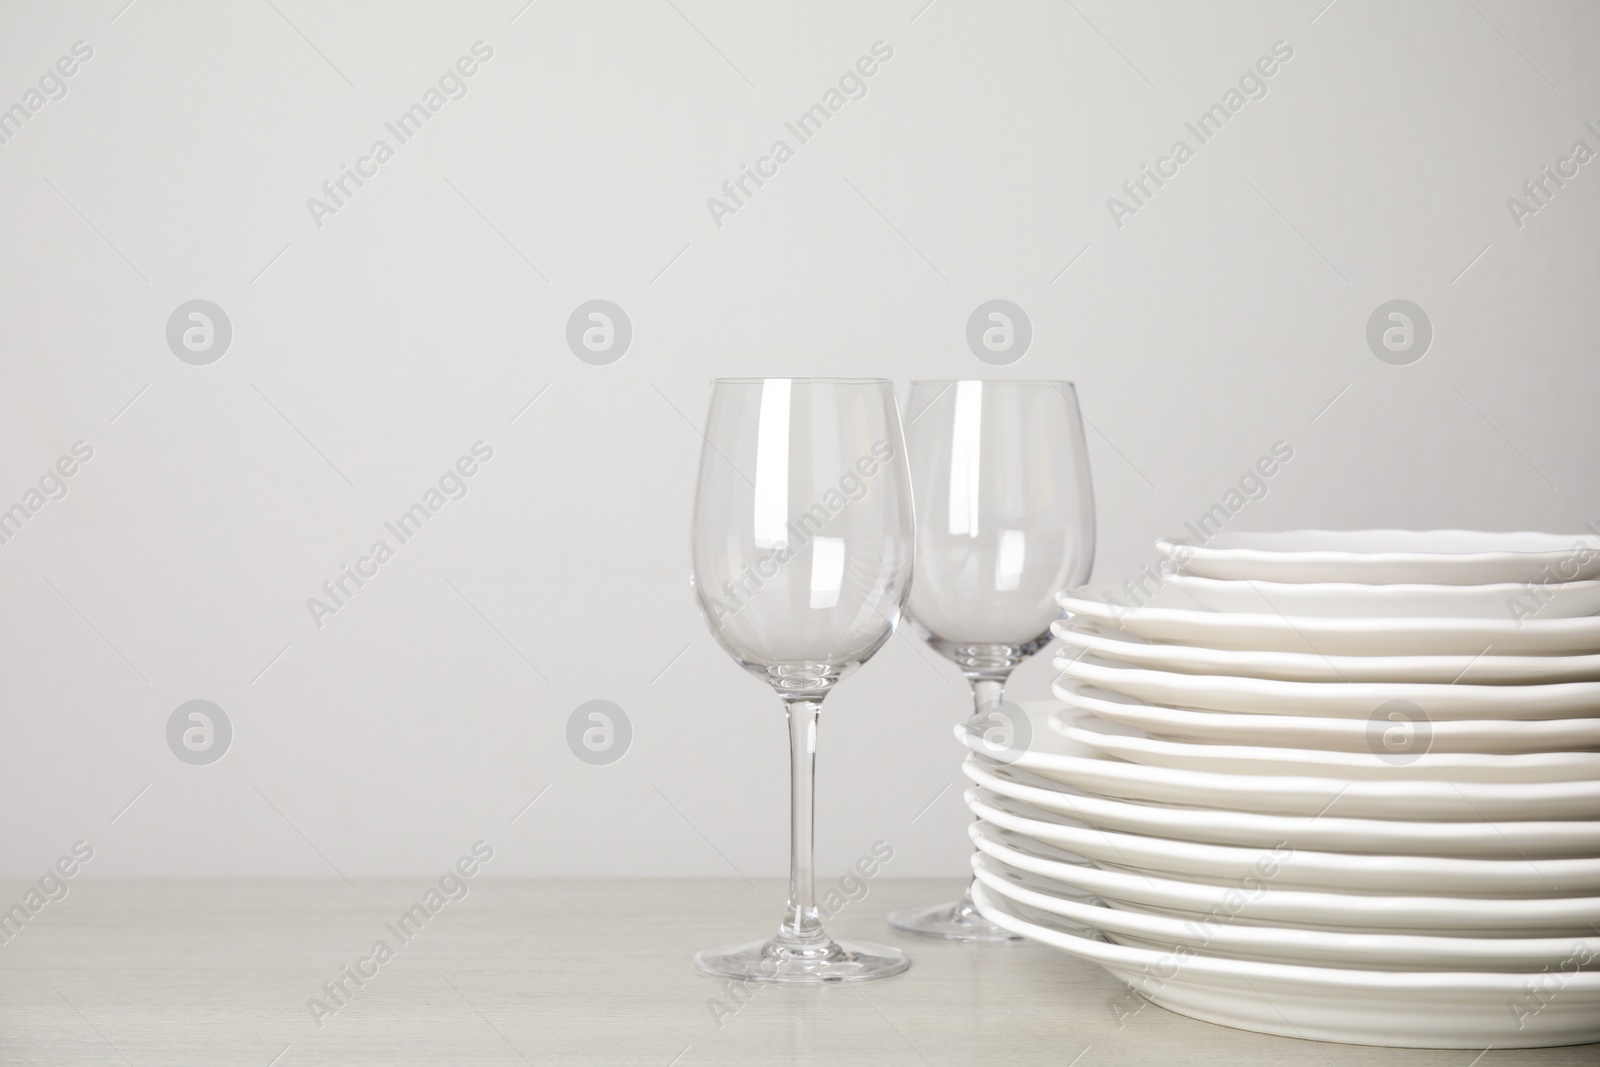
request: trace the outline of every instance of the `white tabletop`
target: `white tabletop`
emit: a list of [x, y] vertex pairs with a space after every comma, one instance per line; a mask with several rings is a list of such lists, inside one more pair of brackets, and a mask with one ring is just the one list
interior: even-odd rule
[[[94, 1065], [499, 1065], [560, 1063], [668, 1065], [805, 1063], [893, 1065], [1279, 1064], [1318, 1067], [1414, 1063], [1469, 1067], [1477, 1053], [1386, 1050], [1262, 1036], [1189, 1020], [1149, 1005], [1133, 1013], [1120, 985], [1098, 968], [1039, 945], [971, 946], [927, 942], [893, 933], [882, 918], [890, 908], [949, 897], [956, 883], [881, 879], [829, 923], [836, 936], [885, 940], [914, 954], [906, 974], [866, 985], [813, 989], [744, 986], [744, 995], [691, 969], [692, 951], [766, 935], [781, 911], [782, 885], [736, 881], [533, 881], [477, 879], [465, 898], [445, 904], [404, 944], [387, 928], [429, 888], [423, 881], [325, 882], [284, 881], [73, 882], [67, 898], [46, 904], [0, 951], [0, 1063]], [[308, 999], [336, 1007], [321, 987], [369, 955], [380, 938], [396, 950], [352, 1000], [316, 1023]], [[1600, 1046], [1484, 1054], [1478, 1065], [1594, 1065]], [[26, 885], [0, 882], [0, 902], [21, 901]]]

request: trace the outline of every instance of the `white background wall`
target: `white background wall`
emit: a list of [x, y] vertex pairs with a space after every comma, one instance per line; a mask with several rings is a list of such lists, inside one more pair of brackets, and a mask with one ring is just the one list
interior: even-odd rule
[[[80, 837], [97, 849], [86, 876], [430, 874], [485, 837], [498, 847], [493, 875], [776, 875], [786, 864], [785, 737], [777, 702], [712, 644], [687, 590], [687, 520], [709, 378], [721, 375], [1019, 376], [1075, 379], [1088, 415], [1100, 510], [1099, 581], [1121, 581], [1281, 438], [1296, 455], [1238, 527], [1401, 525], [1571, 530], [1600, 516], [1597, 488], [1600, 163], [1589, 165], [1519, 229], [1505, 202], [1600, 122], [1600, 7], [1585, 2], [976, 3], [969, 0], [753, 5], [704, 0], [437, 4], [103, 0], [0, 10], [0, 106], [12, 105], [79, 39], [94, 55], [0, 150], [0, 506], [10, 506], [79, 439], [95, 454], [0, 552], [1, 875], [35, 876]], [[819, 869], [836, 872], [881, 837], [897, 848], [892, 874], [956, 874], [967, 853], [951, 727], [968, 705], [955, 669], [898, 638], [828, 702], [819, 764]], [[305, 603], [479, 439], [495, 457], [345, 608], [316, 628]], [[494, 54], [430, 123], [319, 229], [305, 203], [480, 39]], [[716, 226], [705, 203], [881, 39], [894, 58], [734, 216]], [[1279, 40], [1294, 57], [1144, 208], [1115, 227], [1106, 200], [1157, 157]], [[967, 315], [992, 297], [1021, 304], [1036, 334], [1022, 361], [991, 369], [965, 347]], [[621, 304], [635, 329], [626, 357], [608, 367], [581, 363], [563, 341], [572, 309], [596, 297]], [[217, 702], [234, 723], [230, 751], [209, 767], [180, 763], [164, 740], [169, 714], [195, 697]], [[627, 709], [635, 739], [620, 763], [589, 767], [564, 742], [568, 714], [596, 697]], [[1419, 303], [1436, 333], [1420, 363], [1380, 363], [1363, 338], [1369, 314], [1395, 297]], [[164, 339], [172, 310], [197, 297], [222, 306], [235, 332], [224, 358], [206, 367], [180, 362]], [[1019, 671], [1012, 696], [1047, 693], [1048, 654]]]

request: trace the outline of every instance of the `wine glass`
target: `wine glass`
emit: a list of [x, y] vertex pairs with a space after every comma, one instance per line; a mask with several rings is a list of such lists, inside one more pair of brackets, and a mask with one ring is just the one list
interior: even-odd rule
[[705, 621], [720, 645], [746, 670], [770, 684], [785, 706], [791, 742], [791, 871], [787, 909], [775, 937], [725, 950], [700, 952], [693, 959], [699, 970], [721, 977], [792, 983], [851, 981], [883, 977], [905, 971], [910, 962], [901, 951], [876, 944], [834, 942], [822, 928], [813, 890], [814, 751], [819, 708], [832, 687], [884, 646], [899, 621], [911, 584], [914, 518], [899, 415], [891, 383], [884, 379], [718, 379], [714, 384], [697, 483], [693, 530], [693, 586]]
[[[976, 714], [994, 716], [1012, 669], [1050, 642], [1049, 624], [1063, 616], [1054, 594], [1085, 583], [1092, 565], [1095, 535], [1093, 495], [1082, 421], [1074, 386], [1069, 382], [989, 381], [915, 381], [908, 403], [907, 448], [918, 511], [916, 534], [917, 572], [907, 609], [930, 645], [959, 666], [971, 684]], [[965, 941], [1011, 941], [1019, 938], [982, 918], [973, 906], [970, 885], [962, 901], [894, 912], [888, 918], [895, 928], [930, 936]]]

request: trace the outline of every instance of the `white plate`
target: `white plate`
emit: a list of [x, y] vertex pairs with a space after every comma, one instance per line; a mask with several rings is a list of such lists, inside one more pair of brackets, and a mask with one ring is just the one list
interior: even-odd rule
[[[1072, 709], [1093, 712], [1102, 718], [1126, 724], [1163, 739], [1208, 744], [1254, 745], [1350, 752], [1370, 752], [1376, 728], [1363, 719], [1202, 711], [1155, 706], [1106, 690], [1061, 678], [1052, 685], [1053, 694]], [[1429, 723], [1431, 752], [1492, 753], [1544, 752], [1600, 749], [1600, 718], [1533, 720], [1442, 720]]]
[[1261, 849], [1284, 844], [1308, 850], [1539, 860], [1549, 857], [1593, 857], [1600, 853], [1600, 822], [1571, 820], [1528, 822], [1438, 822], [1348, 818], [1340, 816], [1291, 816], [1145, 804], [1091, 796], [1014, 767], [1001, 766], [969, 755], [961, 767], [967, 778], [986, 789], [1077, 820], [1091, 826], [1172, 839]]
[[1432, 683], [1306, 682], [1219, 675], [1198, 675], [1121, 666], [1086, 655], [1075, 659], [1058, 657], [1054, 665], [1072, 679], [1152, 703], [1199, 710], [1326, 717], [1374, 718], [1389, 701], [1402, 700], [1416, 705], [1429, 720], [1588, 718], [1600, 717], [1600, 681], [1570, 682], [1533, 685], [1481, 685]]
[[1070, 615], [1089, 619], [1107, 628], [1154, 640], [1217, 648], [1310, 653], [1325, 655], [1544, 655], [1591, 654], [1600, 652], [1600, 617], [1541, 619], [1320, 618], [1269, 613], [1221, 613], [1171, 605], [1172, 597], [1159, 594], [1143, 605], [1129, 604], [1120, 592], [1103, 587], [1089, 587], [1061, 592], [1056, 600]]
[[1576, 956], [1580, 969], [1600, 969], [1600, 938], [1476, 938], [1397, 934], [1364, 934], [1249, 925], [1221, 912], [1207, 924], [1131, 909], [1116, 909], [1092, 902], [1080, 894], [1068, 895], [1052, 881], [1014, 869], [978, 852], [971, 859], [976, 879], [1003, 897], [1105, 933], [1116, 942], [1165, 951], [1179, 946], [1208, 955], [1315, 966], [1404, 971], [1432, 970], [1537, 971], [1559, 967], [1569, 956]]
[[[1530, 992], [1540, 976], [1514, 972], [1430, 971], [1379, 971], [1315, 967], [1165, 952], [1111, 943], [1066, 929], [1045, 912], [1008, 902], [979, 883], [973, 887], [974, 902], [984, 917], [1013, 932], [1099, 964], [1153, 1002], [1187, 1016], [1234, 1027], [1297, 1038], [1396, 1047], [1459, 1048], [1473, 1050], [1540, 1047], [1600, 1041], [1600, 972], [1581, 971], [1544, 977], [1560, 988], [1556, 994]], [[1511, 1008], [1526, 1004], [1520, 1015]]]
[[[1532, 784], [1468, 783], [1417, 781], [1391, 782], [1350, 781], [1304, 776], [1248, 776], [1155, 768], [1113, 759], [1058, 735], [1048, 724], [1048, 715], [1024, 706], [1030, 713], [1028, 723], [1018, 725], [1031, 735], [1026, 749], [1007, 753], [1014, 765], [1091, 794], [1129, 800], [1284, 815], [1336, 815], [1360, 817], [1486, 821], [1600, 818], [1600, 782], [1567, 782]], [[996, 752], [990, 740], [968, 723], [955, 726], [956, 737], [981, 756], [992, 757]]]
[[1600, 614], [1600, 581], [1563, 582], [1530, 588], [1523, 583], [1498, 583], [1477, 585], [1325, 583], [1273, 582], [1217, 579], [1185, 574], [1166, 575], [1163, 581], [1206, 610], [1219, 612], [1268, 613], [1320, 617], [1465, 618], [1566, 618]]
[[1381, 735], [1374, 738], [1375, 752], [1324, 752], [1317, 749], [1179, 742], [1154, 738], [1132, 727], [1083, 712], [1055, 717], [1051, 724], [1066, 737], [1110, 756], [1145, 765], [1248, 775], [1299, 775], [1380, 781], [1415, 779], [1454, 782], [1505, 782], [1600, 781], [1600, 752], [1552, 752], [1509, 754], [1447, 753], [1433, 752], [1425, 736], [1412, 732], [1404, 737], [1409, 756], [1383, 751]]
[[[1501, 533], [1454, 530], [1372, 530], [1350, 531], [1302, 530], [1273, 533], [1221, 533], [1202, 545], [1181, 545], [1184, 573], [1219, 579], [1294, 582], [1422, 583], [1443, 584], [1536, 583], [1600, 579], [1600, 539], [1593, 534]], [[1179, 552], [1182, 538], [1158, 540], [1157, 550], [1169, 558]]]
[[1073, 655], [1084, 652], [1131, 665], [1191, 674], [1214, 674], [1301, 681], [1373, 681], [1490, 684], [1537, 684], [1563, 681], [1600, 680], [1600, 654], [1547, 656], [1386, 655], [1380, 656], [1324, 655], [1315, 653], [1224, 649], [1152, 641], [1107, 630], [1087, 620], [1073, 619], [1054, 622], [1051, 631]]
[[1101, 830], [977, 787], [966, 790], [963, 799], [973, 814], [986, 822], [1081, 855], [1100, 866], [1228, 887], [1241, 885], [1252, 871], [1269, 871], [1262, 879], [1273, 886], [1301, 890], [1440, 896], [1499, 897], [1565, 897], [1600, 894], [1600, 858], [1543, 859], [1538, 861], [1302, 851], [1286, 846], [1276, 850], [1206, 844]]
[[1095, 867], [1070, 853], [982, 822], [969, 825], [969, 836], [979, 850], [1015, 868], [1043, 876], [1069, 890], [1090, 894], [1110, 904], [1205, 921], [1220, 913], [1248, 923], [1347, 932], [1427, 933], [1451, 936], [1592, 937], [1600, 923], [1600, 897], [1508, 898], [1428, 897], [1325, 892], [1276, 888], [1264, 879], [1246, 886], [1223, 886]]

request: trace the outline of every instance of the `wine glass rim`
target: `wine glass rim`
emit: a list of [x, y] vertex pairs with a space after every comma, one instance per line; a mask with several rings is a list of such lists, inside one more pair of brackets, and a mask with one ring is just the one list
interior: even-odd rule
[[1075, 388], [1075, 383], [1070, 380], [1028, 379], [985, 379], [962, 378], [958, 379], [912, 379], [907, 383], [911, 385], [946, 385], [956, 383], [976, 382], [985, 385], [1024, 385], [1057, 387], [1064, 386]]
[[813, 377], [792, 377], [770, 376], [768, 377], [737, 377], [715, 378], [711, 380], [713, 385], [757, 385], [776, 380], [802, 384], [872, 385], [877, 384], [892, 384], [891, 380], [886, 378]]

